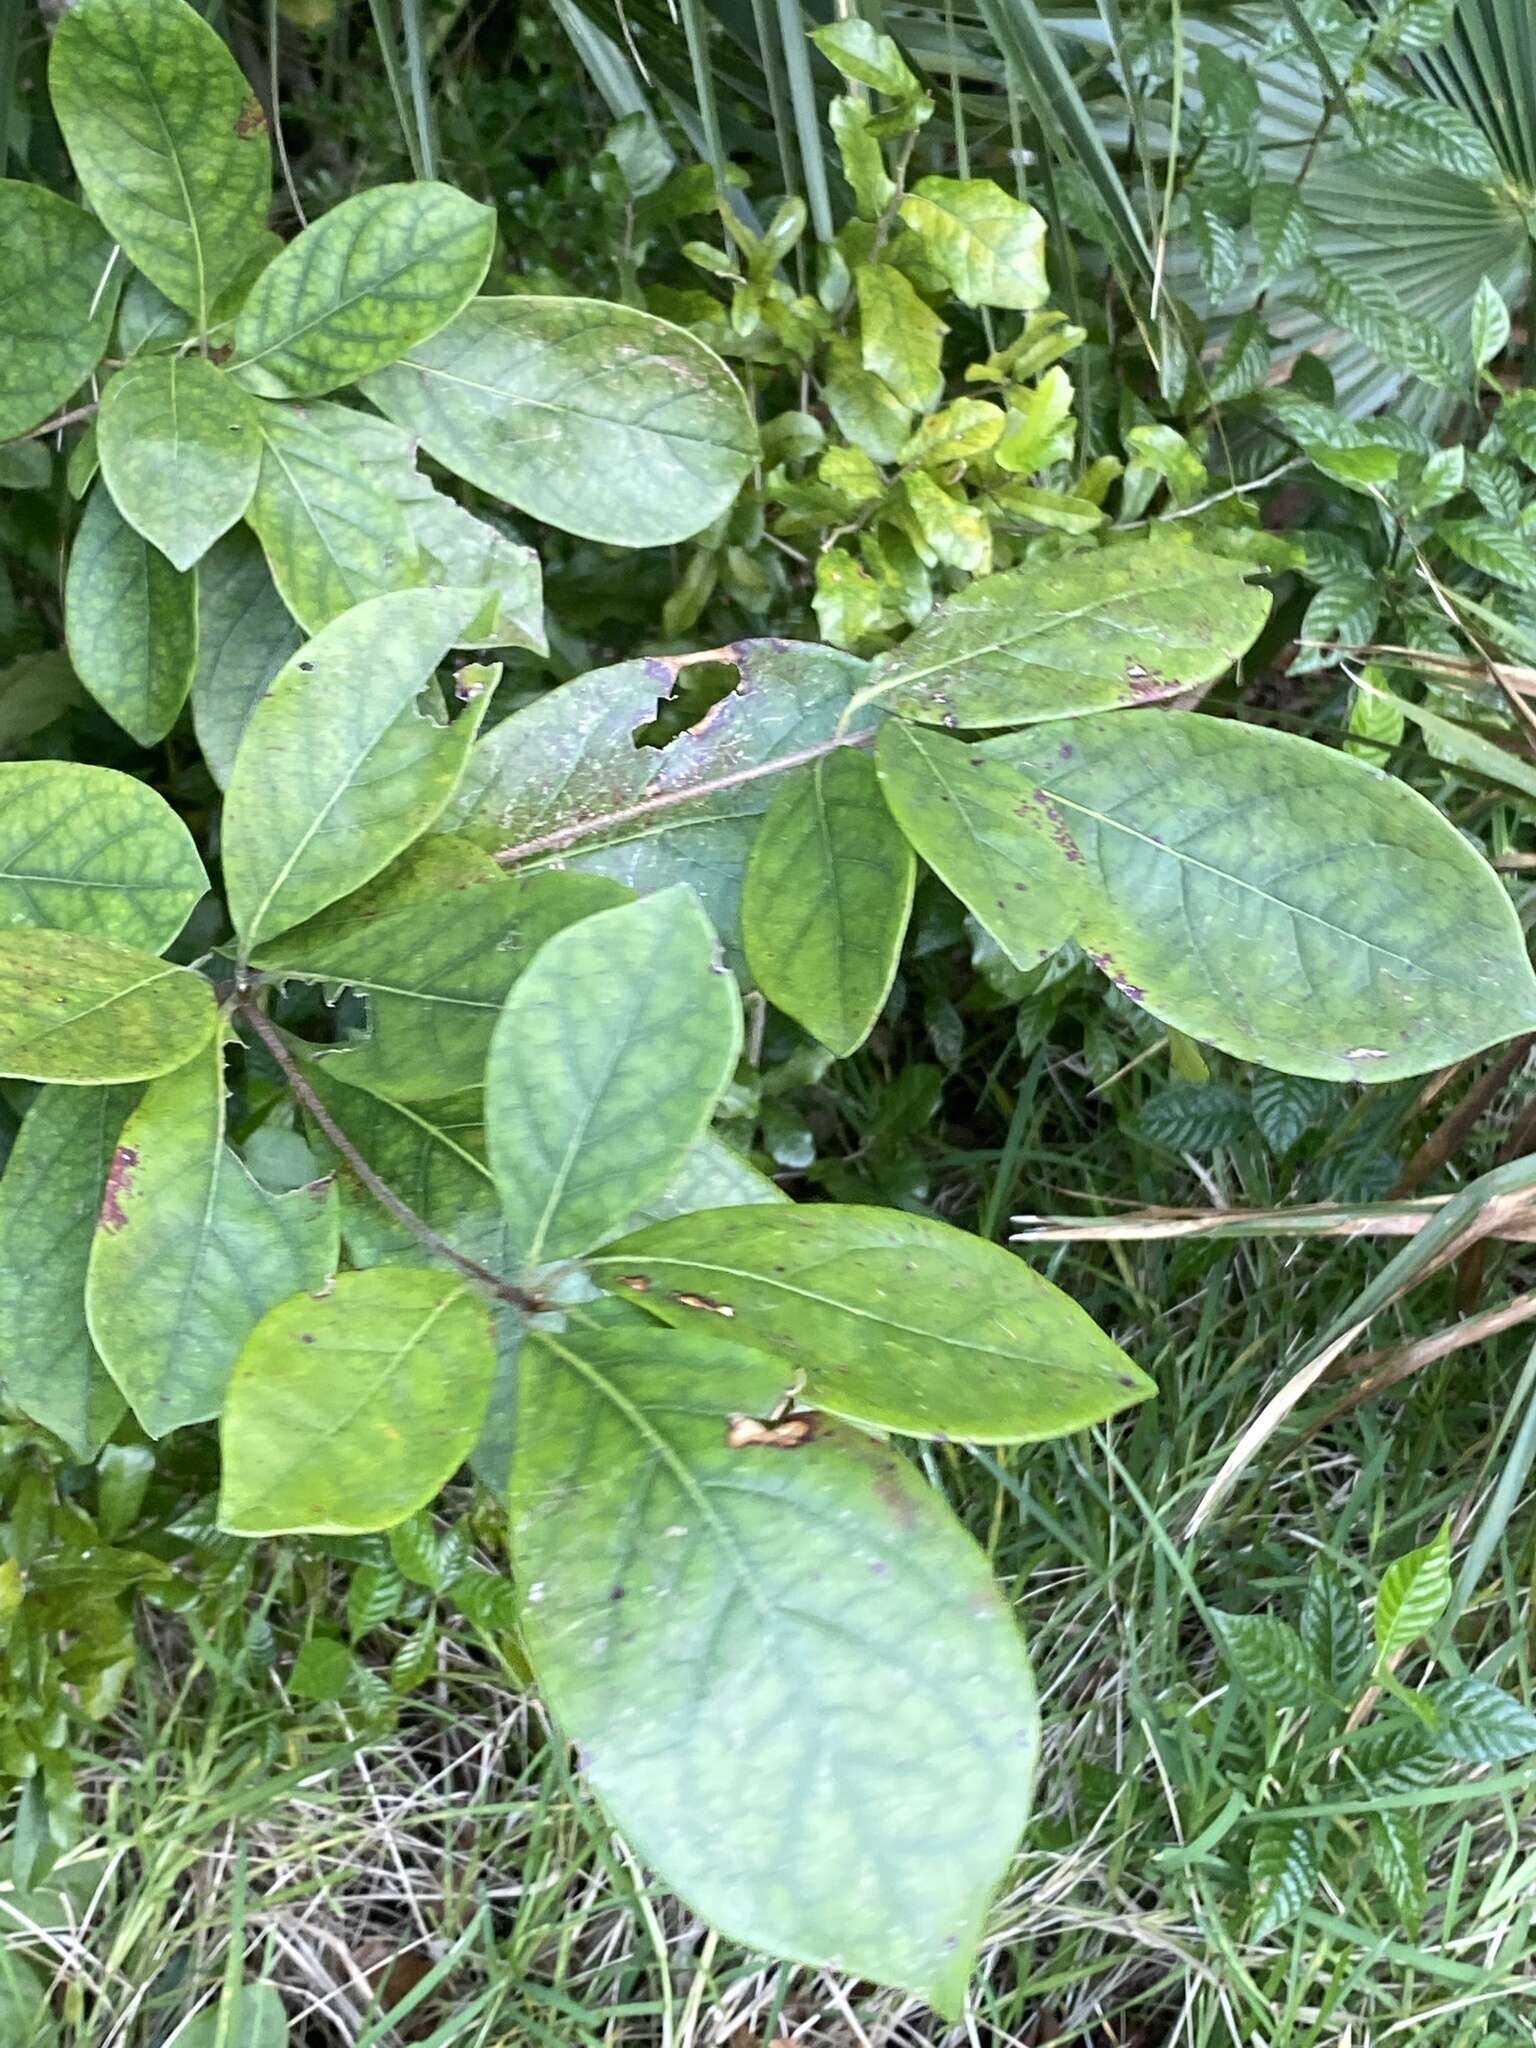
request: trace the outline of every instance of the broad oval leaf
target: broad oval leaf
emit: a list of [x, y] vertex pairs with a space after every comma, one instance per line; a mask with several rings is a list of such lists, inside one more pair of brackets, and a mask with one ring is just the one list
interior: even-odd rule
[[223, 1046], [216, 1042], [175, 1072], [153, 1083], [122, 1130], [108, 1177], [89, 1265], [85, 1308], [97, 1350], [146, 1432], [152, 1436], [218, 1415], [231, 1368], [248, 1332], [269, 1307], [301, 1289], [323, 1288], [335, 1273], [338, 1245], [335, 1188], [325, 1181], [279, 1196], [260, 1188], [225, 1141]]
[[723, 362], [692, 334], [636, 309], [584, 299], [524, 296], [475, 300], [438, 334], [365, 382], [366, 393], [390, 419], [414, 433], [429, 453], [458, 475], [523, 512], [586, 538], [637, 547], [667, 544], [694, 535], [728, 508], [756, 455], [756, 428], [742, 390]]
[[221, 1527], [249, 1536], [298, 1531], [372, 1531], [392, 1526], [427, 1504], [475, 1446], [495, 1372], [495, 1356], [488, 1303], [459, 1277], [433, 1271], [379, 1269], [342, 1275], [322, 1298], [300, 1293], [272, 1307], [247, 1337], [231, 1375], [221, 1422], [222, 1482], [218, 1515]]
[[920, 296], [905, 275], [887, 264], [861, 264], [856, 273], [862, 363], [866, 371], [879, 379], [901, 405], [921, 411], [930, 410], [939, 404], [943, 389], [941, 358], [945, 325]]
[[151, 356], [114, 376], [107, 385], [97, 420], [97, 443], [102, 476], [125, 520], [180, 570], [190, 569], [245, 512], [256, 486], [262, 451], [255, 412], [245, 394], [206, 359], [190, 355]]
[[0, 926], [48, 926], [107, 938], [157, 954], [175, 938], [209, 884], [189, 831], [169, 805], [148, 784], [109, 769], [58, 760], [0, 764]]
[[787, 777], [757, 834], [746, 872], [741, 906], [748, 963], [762, 993], [838, 1056], [850, 1055], [866, 1039], [890, 992], [912, 903], [916, 866], [910, 847], [885, 806], [873, 761], [861, 750], [841, 748]]
[[275, 676], [303, 644], [304, 635], [276, 589], [262, 548], [251, 532], [241, 529], [225, 535], [203, 558], [197, 570], [197, 659], [191, 686], [191, 716], [196, 737], [208, 769], [221, 788], [227, 786], [240, 739], [252, 711]]
[[405, 591], [368, 600], [323, 629], [284, 666], [250, 716], [231, 773], [224, 814], [223, 857], [230, 914], [247, 950], [319, 911], [375, 875], [430, 826], [451, 797], [490, 693], [483, 693], [450, 724], [438, 724], [419, 711], [416, 700], [447, 651], [483, 608], [479, 591]]
[[192, 576], [179, 571], [124, 520], [103, 482], [98, 481], [90, 491], [70, 555], [65, 585], [65, 629], [71, 661], [80, 680], [107, 713], [143, 747], [157, 744], [173, 726], [190, 689], [197, 644], [196, 586]]
[[0, 1178], [0, 1358], [6, 1395], [17, 1407], [61, 1438], [78, 1458], [90, 1458], [111, 1435], [123, 1413], [122, 1398], [102, 1366], [89, 1335], [83, 1306], [87, 1264], [107, 1174], [121, 1128], [135, 1100], [135, 1090], [120, 1088], [47, 1087], [34, 1097]]
[[76, 0], [58, 20], [48, 64], [52, 106], [86, 197], [131, 262], [204, 327], [216, 297], [244, 264], [264, 230], [271, 183], [267, 121], [258, 101], [222, 38], [183, 0]]
[[918, 180], [899, 207], [901, 218], [920, 238], [924, 253], [965, 304], [1030, 311], [1044, 304], [1049, 291], [1044, 262], [1045, 222], [1034, 208], [1010, 195], [994, 179], [956, 179], [930, 175]]
[[422, 557], [399, 504], [371, 478], [342, 440], [315, 430], [289, 409], [262, 403], [257, 413], [263, 445], [257, 484], [248, 515], [265, 551], [274, 581], [291, 613], [311, 633], [368, 598], [421, 584], [423, 577]]
[[784, 1372], [714, 1333], [637, 1330], [529, 1337], [519, 1360], [518, 1426], [511, 1487], [514, 1559], [525, 1590], [524, 1639], [542, 1687], [588, 1782], [637, 1851], [693, 1909], [748, 1946], [909, 1988], [951, 2017], [958, 2012], [986, 1908], [1026, 1820], [1038, 1747], [1038, 1710], [1024, 1645], [977, 1549], [907, 1460], [860, 1433], [825, 1423], [794, 1449], [727, 1447], [730, 1415], [767, 1416], [785, 1390]]
[[427, 181], [377, 186], [348, 199], [305, 229], [261, 274], [236, 320], [232, 372], [253, 391], [271, 397], [319, 395], [380, 369], [447, 324], [478, 290], [490, 262], [496, 230], [495, 211], [444, 184]]
[[733, 1339], [772, 1350], [798, 1378], [809, 1403], [849, 1419], [908, 1433], [993, 1443], [1043, 1440], [1098, 1422], [1156, 1391], [1149, 1380], [1072, 1300], [1008, 1252], [935, 1220], [891, 1210], [840, 1204], [708, 1211], [641, 1230], [586, 1261], [603, 1288], [642, 1297], [649, 1311], [676, 1325], [717, 1319]]
[[193, 1057], [213, 1033], [218, 1014], [210, 984], [199, 974], [113, 942], [62, 930], [0, 930], [0, 1073], [15, 1078], [83, 1084], [106, 1084], [138, 1080], [167, 1073]]
[[49, 418], [78, 389], [106, 351], [122, 279], [122, 265], [113, 263], [113, 240], [91, 216], [40, 184], [0, 179], [0, 274], [6, 282], [0, 304], [0, 441], [21, 435]]
[[869, 683], [887, 710], [921, 722], [961, 728], [1005, 726], [1078, 715], [1165, 698], [1222, 675], [1256, 638], [1269, 612], [1269, 596], [1248, 582], [1252, 564], [1155, 541], [1116, 541], [1096, 550], [1009, 570], [971, 583], [898, 647], [872, 664]]
[[588, 918], [549, 938], [513, 986], [493, 1035], [484, 1075], [489, 1158], [516, 1249], [530, 1267], [579, 1255], [621, 1226], [635, 1209], [661, 1191], [705, 1130], [741, 1048], [741, 1009], [735, 981], [718, 965], [716, 936], [692, 892], [678, 886]]
[[1302, 738], [1196, 714], [1168, 711], [1052, 722], [972, 746], [888, 722], [877, 755], [886, 799], [912, 843], [1022, 967], [1070, 935], [1123, 992], [1180, 1031], [1243, 1058], [1311, 1077], [1381, 1082], [1430, 1070], [1536, 1026], [1536, 987], [1517, 916], [1496, 876], [1456, 830], [1419, 794], [1367, 765]]

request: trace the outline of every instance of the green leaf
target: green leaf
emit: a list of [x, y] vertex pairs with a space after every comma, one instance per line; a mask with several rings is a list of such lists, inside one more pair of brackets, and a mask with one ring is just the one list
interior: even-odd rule
[[273, 679], [303, 644], [304, 635], [276, 590], [262, 547], [251, 533], [242, 529], [223, 536], [200, 561], [196, 582], [197, 622], [197, 660], [191, 687], [191, 715], [198, 744], [210, 773], [222, 788], [228, 784], [240, 738], [251, 713]]
[[485, 691], [450, 724], [436, 723], [418, 708], [417, 699], [451, 645], [482, 609], [481, 592], [406, 591], [367, 600], [324, 628], [289, 660], [250, 715], [230, 778], [223, 823], [223, 860], [231, 917], [248, 950], [310, 916], [362, 884], [426, 831], [451, 798], [490, 694]]
[[854, 194], [859, 213], [868, 220], [876, 220], [895, 197], [896, 188], [886, 169], [879, 134], [875, 130], [877, 118], [867, 103], [842, 94], [832, 99], [828, 111], [829, 123], [837, 143], [844, 176]]
[[365, 379], [366, 394], [390, 419], [414, 433], [428, 452], [456, 474], [525, 513], [587, 538], [630, 546], [659, 546], [690, 537], [726, 511], [756, 454], [756, 429], [741, 389], [719, 358], [692, 334], [632, 308], [556, 296], [478, 299], [402, 361]]
[[261, 466], [248, 517], [265, 550], [276, 585], [293, 616], [312, 633], [366, 599], [419, 584], [424, 579], [420, 553], [400, 505], [374, 482], [342, 441], [307, 427], [300, 415], [284, 408], [263, 404], [258, 414], [263, 443]]
[[474, 516], [442, 494], [431, 490], [404, 505], [408, 529], [424, 555], [423, 580], [431, 585], [488, 590], [496, 593], [497, 608], [482, 630], [460, 643], [469, 647], [520, 646], [544, 655], [548, 651], [543, 622], [541, 566], [535, 551]]
[[[268, 1982], [247, 1982], [224, 1994], [216, 2007], [203, 2009], [174, 2033], [175, 2048], [289, 2048], [290, 2038], [283, 1999], [276, 1985]], [[318, 1667], [309, 1653], [342, 1647], [313, 1641], [301, 1652], [290, 1679], [290, 1689], [303, 1697], [339, 1697], [341, 1692], [316, 1694], [305, 1691], [299, 1668], [307, 1663], [305, 1676]]]
[[1448, 1523], [1431, 1543], [1394, 1561], [1382, 1577], [1375, 1606], [1375, 1635], [1378, 1659], [1386, 1659], [1409, 1647], [1430, 1632], [1449, 1604], [1451, 1589], [1451, 1549]]
[[371, 1034], [365, 1044], [332, 1055], [325, 1064], [345, 1079], [392, 1097], [428, 1100], [480, 1085], [493, 1030], [511, 987], [550, 936], [567, 926], [626, 899], [622, 888], [597, 875], [552, 872], [492, 882], [422, 901], [337, 931], [297, 931], [261, 950], [255, 963], [264, 970], [345, 984], [369, 997]]
[[891, 720], [882, 730], [877, 759], [887, 800], [907, 836], [1020, 966], [1028, 967], [1070, 935], [1125, 994], [1194, 1039], [1295, 1074], [1380, 1082], [1427, 1071], [1529, 1028], [1536, 1017], [1536, 987], [1513, 909], [1496, 876], [1441, 814], [1407, 786], [1305, 739], [1194, 714], [1169, 711], [1135, 718], [1112, 714], [1036, 726], [992, 741], [964, 745]]
[[0, 1178], [0, 1356], [7, 1399], [62, 1439], [79, 1459], [89, 1459], [111, 1435], [123, 1413], [122, 1399], [100, 1363], [87, 1329], [84, 1306], [87, 1263], [109, 1164], [135, 1092], [129, 1089], [49, 1087], [34, 1097]]
[[1509, 342], [1511, 327], [1509, 311], [1503, 296], [1485, 275], [1480, 280], [1472, 301], [1469, 318], [1470, 329], [1469, 336], [1472, 361], [1477, 368], [1484, 368], [1500, 356]]
[[1242, 1683], [1268, 1707], [1302, 1709], [1315, 1705], [1323, 1688], [1323, 1676], [1307, 1646], [1290, 1625], [1278, 1618], [1265, 1615], [1240, 1616], [1213, 1611], [1224, 1656]]
[[1045, 224], [1039, 213], [989, 179], [956, 179], [931, 175], [920, 179], [900, 204], [901, 219], [919, 235], [925, 254], [964, 304], [1030, 311], [1042, 305], [1049, 293], [1044, 264]]
[[309, 1530], [351, 1532], [388, 1528], [425, 1506], [474, 1448], [496, 1365], [487, 1303], [460, 1278], [437, 1272], [381, 1269], [342, 1275], [322, 1299], [299, 1293], [270, 1309], [247, 1337], [231, 1374], [220, 1426], [222, 1478], [219, 1525], [246, 1536]]
[[[911, 1464], [858, 1432], [824, 1424], [795, 1449], [727, 1447], [728, 1416], [767, 1416], [785, 1389], [782, 1370], [711, 1332], [636, 1331], [530, 1338], [522, 1354], [513, 1481], [514, 1559], [525, 1590], [524, 1637], [542, 1688], [592, 1788], [638, 1853], [702, 1916], [745, 1945], [907, 1987], [948, 2016], [957, 2015], [985, 1910], [1027, 1814], [1038, 1743], [1038, 1714], [1024, 1646], [979, 1554]], [[788, 1800], [759, 1798], [743, 1787], [744, 1768], [808, 1793]]]
[[757, 835], [746, 872], [742, 911], [747, 958], [762, 992], [837, 1055], [847, 1057], [863, 1043], [884, 1005], [893, 980], [912, 903], [916, 867], [909, 846], [887, 811], [872, 760], [862, 751], [842, 748], [786, 778]]
[[1411, 176], [1430, 167], [1481, 183], [1502, 184], [1505, 174], [1484, 130], [1466, 111], [1427, 93], [1390, 100], [1362, 94], [1355, 109], [1373, 168]]
[[20, 435], [51, 417], [78, 389], [106, 352], [122, 280], [122, 265], [113, 265], [113, 240], [91, 216], [40, 184], [0, 179], [0, 274], [6, 281], [0, 308], [0, 441]]
[[191, 568], [217, 539], [244, 515], [256, 486], [262, 455], [255, 410], [240, 389], [204, 358], [188, 354], [151, 357], [128, 367], [108, 382], [96, 425], [102, 476], [125, 520], [180, 570]]
[[774, 1351], [813, 1405], [851, 1420], [909, 1433], [988, 1443], [1043, 1440], [1102, 1420], [1156, 1391], [1151, 1383], [1075, 1303], [1012, 1254], [935, 1220], [892, 1210], [838, 1204], [708, 1211], [642, 1230], [585, 1262], [607, 1290], [643, 1296], [648, 1310], [674, 1325], [719, 1324], [732, 1339]]
[[1258, 281], [1263, 287], [1301, 264], [1310, 252], [1313, 238], [1312, 218], [1294, 186], [1276, 181], [1259, 185], [1253, 196], [1250, 218], [1259, 257]]
[[200, 975], [116, 943], [57, 930], [0, 930], [0, 1074], [22, 1079], [108, 1085], [166, 1074], [190, 1059], [211, 1036], [217, 1017], [212, 988]]
[[1269, 612], [1268, 594], [1250, 584], [1251, 564], [1177, 545], [1119, 541], [1042, 566], [1035, 563], [974, 582], [871, 669], [870, 687], [880, 690], [886, 709], [926, 723], [971, 727], [1023, 724], [1161, 699], [1222, 675], [1256, 638]]
[[1300, 1616], [1300, 1635], [1327, 1689], [1340, 1704], [1352, 1702], [1369, 1669], [1370, 1647], [1366, 1621], [1342, 1574], [1326, 1555], [1318, 1554], [1309, 1573]]
[[877, 463], [893, 463], [900, 460], [911, 430], [911, 409], [900, 401], [882, 379], [864, 368], [857, 348], [852, 342], [838, 338], [828, 344], [827, 371], [823, 381], [823, 396], [834, 423], [847, 440]]
[[1410, 1809], [1383, 1807], [1370, 1813], [1368, 1825], [1372, 1862], [1401, 1925], [1409, 1937], [1417, 1937], [1425, 1911], [1427, 1895], [1421, 1828], [1418, 1816]]
[[59, 19], [49, 59], [49, 86], [53, 109], [87, 200], [129, 260], [203, 327], [218, 294], [241, 268], [264, 229], [272, 182], [266, 117], [222, 38], [182, 0], [77, 0]]
[[326, 1181], [277, 1197], [259, 1187], [225, 1140], [223, 1044], [215, 1042], [187, 1064], [150, 1086], [120, 1134], [90, 1258], [85, 1308], [96, 1347], [147, 1434], [154, 1436], [219, 1414], [229, 1374], [246, 1336], [266, 1310], [296, 1291], [328, 1286], [337, 1263], [337, 1212], [333, 1187]]
[[[695, 889], [728, 950], [738, 945], [740, 884], [758, 823], [778, 791], [773, 775], [741, 781], [741, 774], [829, 742], [867, 670], [853, 657], [818, 646], [759, 640], [720, 650], [738, 669], [738, 683], [694, 726], [660, 748], [636, 743], [679, 682], [679, 665], [641, 659], [601, 669], [549, 692], [499, 724], [473, 749], [459, 794], [446, 821], [489, 849], [525, 848], [518, 872], [553, 864], [601, 872], [643, 894], [681, 880]], [[868, 728], [868, 713], [849, 718], [850, 736]]]
[[855, 15], [810, 31], [810, 39], [843, 76], [899, 100], [917, 95], [921, 90], [918, 79], [906, 63], [894, 39], [876, 29], [872, 24]]
[[1277, 1155], [1284, 1155], [1307, 1131], [1317, 1126], [1337, 1103], [1337, 1095], [1329, 1084], [1287, 1074], [1259, 1073], [1254, 1076], [1250, 1092], [1250, 1108], [1253, 1120], [1267, 1146]]
[[111, 769], [46, 760], [0, 765], [0, 928], [26, 926], [61, 928], [159, 953], [175, 938], [209, 884], [189, 831], [168, 804], [147, 784]]
[[1527, 535], [1507, 530], [1491, 519], [1471, 517], [1438, 522], [1436, 533], [1462, 561], [1522, 591], [1536, 594], [1536, 554]]
[[1276, 1820], [1263, 1822], [1255, 1830], [1248, 1866], [1249, 1900], [1255, 1916], [1248, 1934], [1251, 1941], [1261, 1941], [1296, 1918], [1310, 1902], [1320, 1873], [1316, 1823], [1304, 1820]]
[[357, 1667], [352, 1654], [345, 1644], [332, 1639], [313, 1638], [301, 1647], [288, 1678], [288, 1690], [293, 1697], [324, 1702], [333, 1702], [343, 1697], [350, 1687]]
[[634, 1209], [661, 1191], [703, 1134], [741, 1048], [741, 1012], [734, 980], [716, 962], [716, 936], [693, 894], [677, 886], [586, 919], [547, 940], [512, 988], [492, 1039], [485, 1075], [488, 1152], [514, 1242], [528, 1266], [579, 1255], [617, 1230]]
[[860, 265], [855, 274], [860, 320], [861, 354], [864, 369], [879, 378], [901, 404], [924, 412], [939, 404], [943, 388], [941, 357], [943, 337], [948, 330], [938, 316], [925, 304], [905, 275], [886, 264]]
[[1437, 1683], [1419, 1696], [1432, 1713], [1431, 1733], [1434, 1744], [1443, 1755], [1466, 1763], [1510, 1762], [1536, 1751], [1536, 1713], [1504, 1689], [1470, 1675]]
[[70, 555], [64, 593], [66, 638], [74, 671], [102, 708], [142, 747], [157, 744], [173, 727], [190, 688], [197, 643], [196, 588], [193, 578], [179, 571], [124, 520], [103, 481], [90, 491]]
[[315, 396], [339, 387], [394, 362], [447, 324], [478, 291], [490, 262], [496, 231], [495, 211], [442, 183], [378, 185], [343, 202], [307, 228], [264, 270], [237, 317], [231, 370], [249, 389], [267, 397]]

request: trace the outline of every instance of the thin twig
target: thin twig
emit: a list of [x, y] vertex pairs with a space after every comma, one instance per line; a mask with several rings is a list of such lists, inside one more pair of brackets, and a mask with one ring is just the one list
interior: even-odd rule
[[1156, 516], [1118, 524], [1109, 530], [1115, 533], [1124, 533], [1167, 524], [1177, 520], [1186, 519], [1233, 498], [1259, 491], [1303, 466], [1306, 458], [1298, 456], [1265, 474], [1250, 480], [1236, 483], [1192, 504], [1168, 510]]
[[98, 404], [93, 401], [59, 414], [24, 434], [13, 437], [13, 441], [31, 441], [93, 417], [98, 410]]
[[540, 1296], [503, 1279], [479, 1263], [459, 1253], [378, 1176], [325, 1108], [274, 1026], [248, 991], [240, 998], [239, 1009], [278, 1066], [303, 1107], [341, 1156], [362, 1186], [425, 1246], [526, 1315], [545, 1312], [550, 1305]]

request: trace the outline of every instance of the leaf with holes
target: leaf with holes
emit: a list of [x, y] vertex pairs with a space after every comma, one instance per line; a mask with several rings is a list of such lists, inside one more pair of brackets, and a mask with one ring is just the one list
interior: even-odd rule
[[219, 1526], [249, 1536], [306, 1530], [356, 1532], [388, 1528], [426, 1505], [468, 1455], [477, 1438], [495, 1367], [489, 1309], [483, 1296], [454, 1274], [381, 1268], [342, 1275], [321, 1299], [299, 1293], [271, 1308], [245, 1339], [231, 1374], [220, 1427], [223, 1476], [219, 1506]]
[[842, 748], [786, 778], [757, 835], [747, 867], [742, 902], [745, 947], [752, 972], [766, 997], [840, 1057], [861, 1045], [881, 1012], [896, 971], [913, 897], [915, 865], [910, 848], [885, 807], [873, 762], [863, 751]]
[[246, 262], [265, 229], [271, 178], [266, 115], [222, 38], [183, 0], [76, 0], [58, 19], [48, 63], [52, 106], [86, 197], [130, 262], [205, 327], [215, 299]]
[[110, 237], [91, 216], [40, 184], [0, 179], [0, 273], [6, 280], [0, 308], [0, 442], [25, 433], [45, 421], [70, 399], [101, 360], [109, 340], [123, 273]]
[[271, 682], [304, 641], [303, 633], [277, 591], [260, 544], [250, 532], [241, 529], [223, 536], [201, 560], [197, 574], [197, 658], [191, 686], [191, 715], [198, 743], [208, 768], [221, 787], [227, 786], [241, 735], [253, 709]]
[[195, 1055], [212, 1034], [217, 1016], [212, 989], [202, 976], [116, 942], [54, 929], [0, 930], [0, 1076], [91, 1085], [134, 1081], [167, 1073]]
[[812, 1404], [852, 1420], [905, 1432], [980, 1442], [1034, 1442], [1098, 1422], [1155, 1392], [1153, 1384], [1071, 1299], [1002, 1249], [934, 1220], [897, 1211], [838, 1204], [706, 1211], [647, 1228], [605, 1248], [585, 1263], [604, 1289], [641, 1298], [650, 1312], [678, 1326], [715, 1321], [734, 1339], [772, 1351]]
[[103, 481], [91, 490], [70, 554], [64, 594], [64, 621], [70, 657], [77, 676], [104, 710], [142, 747], [162, 740], [176, 721], [191, 684], [197, 644], [196, 589], [194, 579], [175, 567], [123, 519]]
[[338, 1263], [335, 1189], [326, 1181], [277, 1197], [260, 1188], [226, 1142], [223, 1044], [214, 1043], [178, 1071], [152, 1084], [121, 1132], [90, 1257], [85, 1308], [97, 1350], [147, 1433], [152, 1436], [218, 1415], [229, 1374], [246, 1335], [267, 1309], [298, 1290], [326, 1287]]
[[579, 1255], [622, 1226], [632, 1211], [662, 1191], [702, 1135], [741, 1050], [741, 1011], [734, 980], [718, 965], [716, 937], [692, 893], [676, 887], [588, 918], [548, 939], [512, 988], [494, 1033], [484, 1076], [488, 1153], [514, 1243], [529, 1266]]
[[189, 831], [169, 805], [149, 785], [113, 770], [59, 760], [0, 764], [0, 929], [24, 926], [59, 928], [159, 953], [176, 937], [209, 884]]
[[244, 515], [255, 489], [262, 456], [256, 412], [240, 389], [201, 356], [153, 356], [120, 372], [108, 383], [97, 420], [97, 444], [103, 479], [124, 519], [179, 570], [190, 569], [222, 534]]
[[476, 299], [442, 331], [363, 383], [367, 396], [449, 470], [521, 511], [585, 538], [635, 547], [663, 545], [695, 534], [727, 510], [757, 453], [755, 424], [740, 387], [722, 361], [691, 333], [632, 308], [573, 298], [530, 296]]
[[[768, 1415], [785, 1388], [781, 1368], [714, 1333], [636, 1331], [531, 1337], [523, 1349], [512, 1485], [514, 1562], [525, 1591], [523, 1630], [531, 1661], [586, 1779], [635, 1849], [691, 1907], [745, 1945], [908, 1988], [949, 2016], [957, 2014], [987, 1905], [1027, 1815], [1038, 1744], [1038, 1713], [1025, 1649], [978, 1551], [908, 1461], [856, 1431], [824, 1423], [795, 1448], [729, 1448], [728, 1417]], [[754, 1781], [810, 1794], [770, 1798]]]

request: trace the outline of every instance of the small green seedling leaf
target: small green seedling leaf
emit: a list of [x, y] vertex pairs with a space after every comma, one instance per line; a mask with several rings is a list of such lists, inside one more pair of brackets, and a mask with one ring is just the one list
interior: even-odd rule
[[1378, 1661], [1386, 1661], [1430, 1633], [1448, 1606], [1451, 1593], [1451, 1549], [1448, 1523], [1431, 1543], [1394, 1561], [1383, 1575], [1376, 1600], [1374, 1626]]

